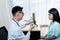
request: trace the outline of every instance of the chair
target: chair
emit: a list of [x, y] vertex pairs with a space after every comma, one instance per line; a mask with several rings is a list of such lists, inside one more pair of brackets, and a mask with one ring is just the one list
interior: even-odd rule
[[6, 26], [4, 26], [0, 28], [0, 40], [7, 40], [8, 32], [6, 28], [4, 27]]

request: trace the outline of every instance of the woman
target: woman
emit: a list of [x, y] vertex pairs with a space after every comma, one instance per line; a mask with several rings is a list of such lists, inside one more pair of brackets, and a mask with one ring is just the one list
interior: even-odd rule
[[42, 39], [45, 40], [60, 40], [60, 25], [59, 14], [58, 10], [56, 8], [52, 8], [47, 12], [49, 12], [48, 15], [49, 20], [51, 20], [51, 22], [48, 26], [48, 34]]

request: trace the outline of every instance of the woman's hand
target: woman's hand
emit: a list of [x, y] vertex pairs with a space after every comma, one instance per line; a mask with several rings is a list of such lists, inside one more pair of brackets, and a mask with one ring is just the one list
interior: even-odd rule
[[49, 39], [45, 37], [44, 39], [43, 37], [43, 40], [47, 40]]
[[49, 38], [44, 37], [41, 39], [46, 40], [55, 40], [56, 38], [57, 37], [53, 35], [53, 36]]

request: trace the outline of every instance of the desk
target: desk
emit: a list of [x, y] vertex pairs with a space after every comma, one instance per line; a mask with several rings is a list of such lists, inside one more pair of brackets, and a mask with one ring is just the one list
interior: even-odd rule
[[40, 26], [41, 36], [45, 36], [47, 34], [48, 30], [48, 25], [42, 25]]
[[[30, 38], [30, 40], [37, 40], [41, 38], [41, 35], [43, 35], [43, 36], [47, 33], [48, 29], [47, 25], [42, 25], [41, 24], [40, 29], [36, 28], [32, 30]], [[23, 29], [24, 34], [26, 34], [28, 31], [28, 29]]]
[[[36, 40], [40, 39], [40, 31], [31, 31], [30, 40]], [[25, 35], [27, 32], [27, 31], [23, 31]]]
[[[35, 28], [31, 31], [30, 40], [36, 40], [40, 39], [40, 35], [41, 37], [40, 33], [40, 29], [36, 28]], [[28, 31], [28, 29], [23, 29], [24, 34], [26, 35]]]

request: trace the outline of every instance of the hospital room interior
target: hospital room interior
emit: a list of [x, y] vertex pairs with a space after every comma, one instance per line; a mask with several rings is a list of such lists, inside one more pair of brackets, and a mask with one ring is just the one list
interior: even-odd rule
[[[50, 21], [48, 16], [51, 16], [50, 14], [53, 14], [53, 19], [52, 20], [54, 20], [54, 15], [53, 12], [51, 12], [52, 9], [54, 11], [53, 9], [55, 8], [58, 11], [59, 15], [58, 16], [60, 15], [60, 0], [0, 0], [0, 40], [8, 40], [9, 32], [8, 31], [9, 30], [9, 27], [8, 27], [11, 20], [13, 18], [13, 15], [12, 15], [12, 9], [13, 7], [18, 6], [22, 7], [23, 9], [22, 11], [23, 11], [24, 14], [23, 19], [19, 21], [19, 24], [24, 25], [27, 22], [33, 21], [34, 24], [33, 25], [34, 25], [34, 27], [30, 33], [31, 33], [30, 38], [29, 40], [43, 40], [44, 38], [41, 37], [44, 37], [45, 35], [48, 34], [49, 31], [49, 24], [51, 22], [51, 20]], [[23, 33], [26, 35], [30, 27], [30, 25], [28, 25], [26, 27], [22, 29]], [[52, 25], [54, 25], [52, 24], [51, 26], [52, 28], [51, 28], [50, 32], [52, 31], [53, 32], [54, 28], [57, 30], [56, 28], [58, 28], [58, 26], [56, 28], [55, 27], [53, 28], [53, 26]], [[56, 35], [59, 33], [57, 31], [54, 31], [54, 33], [56, 32], [57, 33]], [[57, 20], [55, 20], [57, 24], [58, 22]], [[59, 19], [56, 17], [56, 19]], [[46, 39], [47, 40], [48, 39], [49, 40], [49, 38]], [[57, 40], [58, 38], [55, 39]], [[60, 20], [60, 17], [59, 20]], [[55, 36], [55, 37], [57, 37]], [[55, 15], [56, 16], [56, 15]], [[60, 22], [60, 21], [59, 21]], [[14, 29], [14, 28], [13, 28]], [[52, 34], [53, 35], [53, 34]], [[55, 34], [54, 34], [55, 35]], [[21, 40], [21, 39], [20, 40]]]

